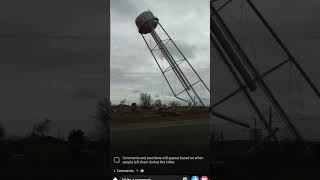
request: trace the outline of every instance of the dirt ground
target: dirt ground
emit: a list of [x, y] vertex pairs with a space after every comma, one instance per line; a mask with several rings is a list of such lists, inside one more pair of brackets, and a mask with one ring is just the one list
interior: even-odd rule
[[148, 110], [139, 110], [135, 111], [113, 111], [111, 114], [111, 125], [117, 125], [133, 123], [153, 122], [174, 121], [193, 119], [198, 119], [209, 118], [209, 114], [208, 111], [200, 110], [202, 111], [178, 111], [170, 110], [166, 111]]

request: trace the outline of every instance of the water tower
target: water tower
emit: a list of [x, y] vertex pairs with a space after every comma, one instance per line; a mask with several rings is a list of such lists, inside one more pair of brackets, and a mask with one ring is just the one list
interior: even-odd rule
[[[171, 91], [176, 98], [185, 102], [190, 103], [194, 105], [205, 106], [206, 103], [203, 101], [204, 96], [201, 97], [199, 94], [202, 85], [202, 90], [207, 91], [205, 92], [209, 95], [205, 97], [209, 97], [210, 90], [202, 79], [196, 71], [189, 62], [185, 56], [168, 34], [159, 22], [159, 19], [153, 15], [152, 11], [145, 11], [138, 16], [135, 20], [138, 30], [148, 47], [153, 57], [165, 79]], [[176, 83], [174, 84], [173, 78], [177, 80], [178, 84], [178, 89]], [[169, 76], [168, 73], [171, 73], [172, 76]], [[148, 43], [147, 39], [151, 41]]]

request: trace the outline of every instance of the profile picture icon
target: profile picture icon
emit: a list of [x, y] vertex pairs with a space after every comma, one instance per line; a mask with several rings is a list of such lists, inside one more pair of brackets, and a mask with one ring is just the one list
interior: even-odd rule
[[201, 176], [200, 180], [209, 180], [207, 176]]
[[197, 176], [193, 176], [192, 175], [191, 180], [199, 180], [199, 177]]

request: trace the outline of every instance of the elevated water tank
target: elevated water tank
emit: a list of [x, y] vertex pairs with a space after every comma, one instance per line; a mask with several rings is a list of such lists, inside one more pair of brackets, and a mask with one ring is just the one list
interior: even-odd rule
[[138, 29], [139, 33], [143, 34], [147, 34], [153, 31], [157, 26], [159, 22], [159, 19], [153, 15], [154, 14], [150, 11], [146, 11], [142, 13], [135, 19], [136, 27], [137, 25]]

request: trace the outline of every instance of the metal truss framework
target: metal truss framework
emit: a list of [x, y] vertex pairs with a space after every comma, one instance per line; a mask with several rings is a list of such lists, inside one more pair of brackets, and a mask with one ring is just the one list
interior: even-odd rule
[[[288, 63], [293, 63], [304, 79], [319, 99], [320, 99], [320, 92], [307, 74], [292, 54], [259, 11], [258, 10], [251, 0], [246, 0], [247, 3], [262, 22], [265, 27], [273, 38], [274, 38], [286, 55], [287, 59], [270, 69], [262, 73], [257, 70], [252, 63], [223, 20], [219, 13], [222, 9], [228, 5], [233, 0], [228, 0], [219, 7], [217, 9], [214, 4], [217, 0], [211, 0], [210, 5], [211, 12], [210, 25], [211, 32], [210, 33], [210, 37], [211, 41], [218, 52], [221, 58], [230, 71], [237, 82], [239, 87], [228, 95], [211, 106], [213, 115], [215, 116], [242, 126], [249, 128], [250, 126], [241, 122], [241, 121], [228, 118], [214, 111], [214, 108], [233, 97], [237, 94], [242, 92], [247, 99], [257, 115], [269, 133], [269, 136], [277, 139], [275, 134], [278, 129], [273, 129], [269, 124], [259, 108], [250, 93], [250, 91], [255, 91], [255, 84], [257, 84], [269, 101], [272, 106], [277, 112], [297, 141], [304, 142], [302, 137], [292, 122], [286, 111], [282, 107], [267, 84], [265, 83], [264, 78], [284, 65]], [[236, 54], [230, 54], [229, 49], [225, 48], [230, 48], [232, 49], [231, 53], [236, 52]], [[235, 58], [238, 62], [234, 62]], [[243, 73], [243, 72], [248, 73], [248, 75]]]
[[[159, 25], [167, 37], [166, 39], [160, 39], [158, 35], [155, 32], [155, 31], [150, 34], [153, 36], [157, 36], [153, 38], [158, 38], [160, 42], [158, 42], [155, 39], [156, 44], [153, 48], [150, 43], [149, 45], [144, 35], [142, 33], [141, 35], [148, 47], [153, 57], [165, 79], [171, 91], [176, 98], [183, 101], [188, 103], [192, 102], [193, 105], [197, 105], [199, 101], [201, 106], [205, 106], [204, 102], [203, 101], [194, 88], [195, 84], [202, 83], [207, 91], [210, 92], [209, 88], [208, 87], [193, 67], [176, 44], [165, 30], [159, 22]], [[163, 52], [169, 42], [172, 42], [174, 46], [182, 57], [182, 59], [174, 60], [172, 62], [167, 59], [169, 64], [169, 66], [165, 68], [161, 68], [158, 58], [153, 54], [157, 51], [161, 51]], [[180, 71], [179, 65], [184, 62], [187, 62], [187, 64], [192, 70], [195, 74], [197, 78], [197, 81], [191, 84], [182, 71], [181, 69]], [[175, 92], [175, 91], [170, 83], [166, 74], [171, 71], [173, 71], [178, 78], [183, 88], [183, 90], [179, 92]], [[180, 96], [184, 93], [188, 94], [189, 100], [182, 97]]]

